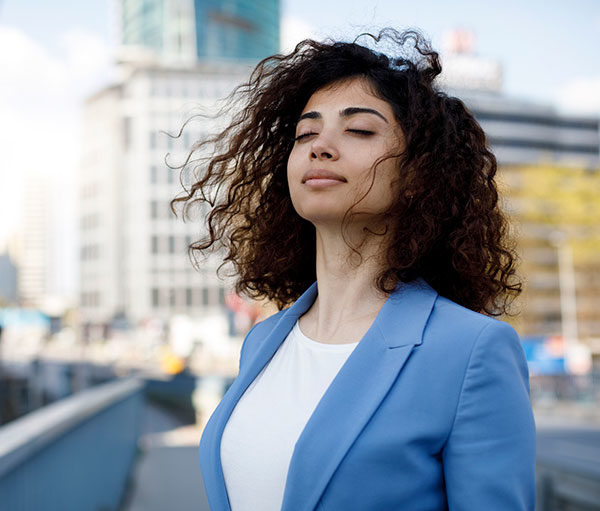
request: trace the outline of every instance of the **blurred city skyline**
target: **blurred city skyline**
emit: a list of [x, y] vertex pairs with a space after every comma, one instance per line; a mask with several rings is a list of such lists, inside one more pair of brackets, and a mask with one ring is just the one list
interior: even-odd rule
[[[74, 4], [61, 0], [50, 4], [36, 0], [21, 2], [6, 0], [0, 3], [0, 60], [4, 75], [0, 84], [0, 142], [3, 158], [0, 174], [0, 253], [18, 227], [20, 206], [25, 194], [25, 175], [34, 175], [44, 179], [50, 200], [61, 205], [55, 212], [50, 236], [57, 240], [52, 258], [59, 263], [52, 274], [54, 290], [61, 293], [77, 294], [77, 278], [77, 187], [80, 158], [82, 104], [86, 98], [116, 79], [113, 65], [117, 23], [111, 11], [112, 0], [94, 0]], [[473, 49], [477, 55], [498, 61], [502, 67], [502, 93], [551, 105], [563, 111], [594, 116], [600, 114], [600, 61], [594, 53], [600, 45], [600, 4], [592, 0], [577, 0], [571, 3], [534, 1], [524, 4], [512, 0], [492, 8], [473, 1], [460, 1], [449, 4], [439, 1], [424, 1], [419, 4], [387, 1], [373, 2], [327, 2], [283, 0], [281, 4], [281, 47], [285, 52], [304, 37], [348, 38], [364, 30], [385, 26], [420, 28], [438, 51], [443, 51], [450, 31], [460, 28], [472, 32], [475, 38]]]

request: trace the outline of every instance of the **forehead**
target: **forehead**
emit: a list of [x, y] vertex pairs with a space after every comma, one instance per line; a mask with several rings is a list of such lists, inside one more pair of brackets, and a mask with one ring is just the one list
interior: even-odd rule
[[370, 83], [364, 78], [353, 78], [331, 84], [318, 90], [312, 94], [305, 106], [302, 113], [313, 111], [339, 110], [351, 106], [359, 106], [373, 108], [379, 111], [388, 118], [393, 118], [393, 110], [390, 104], [386, 101], [374, 95], [373, 89]]

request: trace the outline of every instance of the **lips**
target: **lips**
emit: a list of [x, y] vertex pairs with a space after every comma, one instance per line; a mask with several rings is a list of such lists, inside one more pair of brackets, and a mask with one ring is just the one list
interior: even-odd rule
[[344, 183], [348, 181], [342, 176], [336, 173], [326, 170], [321, 169], [317, 170], [311, 170], [305, 173], [302, 179], [302, 183], [305, 183], [310, 180], [330, 180], [339, 181]]

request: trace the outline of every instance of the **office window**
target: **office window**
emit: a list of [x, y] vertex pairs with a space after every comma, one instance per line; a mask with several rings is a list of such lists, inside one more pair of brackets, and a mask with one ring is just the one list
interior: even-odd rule
[[204, 306], [208, 306], [209, 304], [209, 290], [207, 287], [203, 287], [202, 290], [202, 305]]
[[125, 116], [122, 121], [123, 147], [126, 150], [130, 148], [131, 142], [131, 118]]
[[174, 252], [175, 254], [175, 237], [172, 235], [170, 235], [169, 238], [169, 253], [173, 254]]
[[150, 134], [150, 149], [156, 149], [157, 145], [157, 135], [155, 131], [151, 131]]
[[152, 252], [153, 254], [157, 254], [159, 251], [159, 249], [158, 236], [154, 235], [152, 237]]
[[158, 217], [158, 204], [156, 200], [152, 200], [150, 204], [151, 210], [151, 218], [153, 219], [157, 219]]
[[186, 288], [185, 291], [186, 301], [185, 299], [186, 305], [188, 307], [192, 306], [192, 289], [190, 288]]
[[158, 170], [156, 165], [152, 165], [150, 169], [151, 179], [151, 183], [153, 184], [157, 184], [158, 182]]
[[152, 291], [152, 306], [155, 307], [159, 307], [160, 303], [159, 302], [159, 289], [155, 288], [153, 288]]

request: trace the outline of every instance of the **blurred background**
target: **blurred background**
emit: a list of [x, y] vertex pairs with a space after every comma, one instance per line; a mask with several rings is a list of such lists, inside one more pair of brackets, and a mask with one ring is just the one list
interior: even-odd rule
[[202, 236], [202, 207], [174, 216], [168, 201], [183, 194], [193, 180], [193, 165], [179, 170], [193, 146], [228, 120], [208, 117], [262, 57], [292, 49], [303, 38], [351, 39], [359, 33], [387, 26], [420, 28], [442, 56], [441, 88], [463, 99], [484, 128], [499, 164], [498, 181], [518, 245], [525, 290], [513, 306], [514, 316], [503, 317], [519, 331], [529, 365], [531, 397], [538, 429], [538, 509], [600, 510], [600, 56], [600, 3], [595, 0], [504, 2], [436, 1], [196, 0], [54, 0], [0, 0], [0, 496], [0, 509], [152, 510], [207, 509], [195, 450], [205, 422], [236, 375], [242, 337], [255, 322], [275, 312], [275, 307], [233, 294], [231, 278], [217, 278], [218, 257], [195, 261], [188, 253], [189, 245]]

